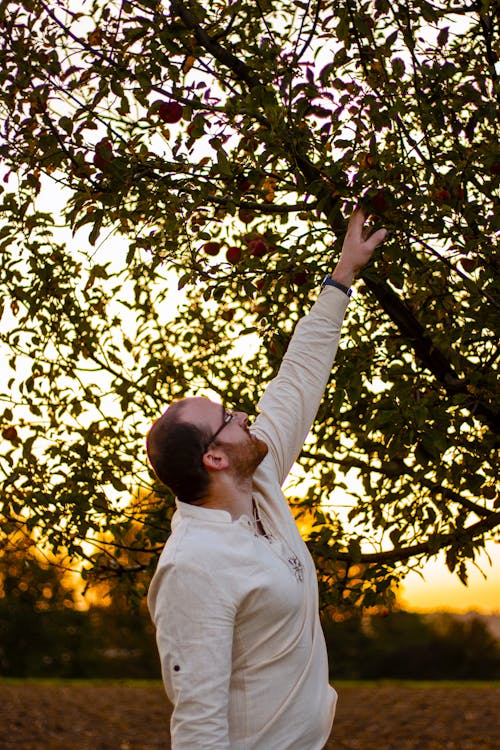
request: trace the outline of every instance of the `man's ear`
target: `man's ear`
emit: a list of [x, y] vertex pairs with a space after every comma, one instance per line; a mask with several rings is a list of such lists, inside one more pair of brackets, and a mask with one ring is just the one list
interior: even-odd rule
[[227, 456], [224, 451], [214, 446], [209, 448], [202, 457], [203, 464], [207, 471], [219, 471], [225, 469], [229, 466], [229, 461]]

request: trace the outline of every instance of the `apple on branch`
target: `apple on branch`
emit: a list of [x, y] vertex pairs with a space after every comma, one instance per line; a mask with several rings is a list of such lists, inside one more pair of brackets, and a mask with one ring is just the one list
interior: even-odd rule
[[243, 223], [248, 224], [252, 222], [255, 219], [256, 215], [254, 211], [250, 209], [242, 207], [239, 211], [238, 217]]
[[260, 258], [265, 256], [268, 252], [269, 248], [266, 242], [262, 239], [252, 239], [248, 244], [249, 251], [251, 256]]
[[18, 434], [16, 428], [13, 426], [9, 426], [2, 431], [2, 438], [6, 440], [15, 444], [18, 442]]
[[394, 200], [390, 190], [386, 187], [382, 187], [377, 189], [370, 189], [360, 200], [361, 205], [364, 206], [368, 213], [377, 216], [382, 216], [391, 210], [394, 205]]
[[299, 287], [305, 285], [308, 280], [308, 272], [304, 269], [299, 269], [294, 272], [291, 279], [293, 284]]
[[450, 191], [445, 187], [438, 189], [433, 192], [433, 196], [435, 200], [439, 205], [448, 204], [451, 202], [452, 197]]
[[252, 185], [252, 181], [248, 177], [241, 175], [237, 180], [237, 188], [240, 193], [247, 193], [251, 189]]
[[96, 144], [93, 160], [94, 166], [102, 171], [106, 171], [110, 166], [113, 160], [113, 151], [111, 142], [107, 139], [103, 139]]
[[157, 111], [158, 115], [163, 122], [170, 124], [178, 123], [181, 119], [183, 114], [183, 106], [176, 101], [165, 101], [160, 104]]
[[227, 249], [226, 254], [226, 258], [228, 262], [234, 265], [237, 265], [241, 259], [242, 252], [240, 247], [236, 246], [232, 246]]
[[203, 248], [206, 253], [211, 256], [217, 256], [221, 248], [221, 243], [216, 241], [210, 241], [203, 244]]

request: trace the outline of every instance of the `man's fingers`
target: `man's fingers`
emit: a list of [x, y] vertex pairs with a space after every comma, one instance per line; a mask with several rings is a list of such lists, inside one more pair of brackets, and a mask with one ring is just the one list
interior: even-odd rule
[[359, 205], [352, 214], [349, 221], [348, 226], [348, 231], [350, 232], [357, 233], [361, 236], [362, 235], [363, 227], [367, 217], [366, 211]]
[[386, 239], [388, 233], [385, 228], [381, 228], [375, 232], [366, 240], [366, 244], [370, 250], [373, 250]]

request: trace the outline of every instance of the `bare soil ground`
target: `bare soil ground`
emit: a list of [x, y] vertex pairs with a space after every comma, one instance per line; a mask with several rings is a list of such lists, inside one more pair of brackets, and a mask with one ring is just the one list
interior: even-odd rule
[[[28, 683], [0, 684], [0, 750], [170, 750], [168, 727], [170, 708], [161, 686], [154, 684], [145, 686], [106, 684], [40, 684]], [[336, 721], [326, 750], [497, 750], [500, 746], [500, 685], [449, 686], [445, 685], [364, 684], [338, 687], [339, 699]]]

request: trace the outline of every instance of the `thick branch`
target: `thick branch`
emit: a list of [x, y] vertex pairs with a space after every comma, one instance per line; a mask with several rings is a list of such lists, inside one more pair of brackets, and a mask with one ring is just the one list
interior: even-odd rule
[[348, 553], [340, 553], [335, 556], [338, 561], [354, 564], [370, 564], [379, 563], [386, 564], [398, 562], [404, 562], [413, 557], [417, 557], [429, 553], [434, 554], [439, 549], [443, 549], [456, 541], [465, 540], [469, 541], [484, 534], [500, 525], [500, 510], [466, 528], [446, 534], [437, 535], [431, 540], [410, 546], [405, 548], [395, 549], [373, 553], [362, 554], [359, 560], [354, 561]]
[[231, 53], [216, 41], [215, 37], [210, 37], [202, 28], [193, 13], [188, 9], [184, 3], [179, 0], [172, 0], [171, 6], [173, 14], [179, 16], [187, 28], [193, 32], [199, 44], [210, 53], [220, 62], [225, 65], [234, 72], [238, 79], [244, 82], [251, 88], [261, 84], [261, 81], [243, 61]]
[[257, 202], [255, 201], [235, 200], [228, 197], [211, 195], [207, 197], [207, 202], [223, 206], [232, 203], [237, 207], [257, 211], [261, 214], [285, 214], [293, 212], [306, 211], [315, 210], [316, 204], [312, 203], [303, 202], [295, 204], [277, 204]]
[[[348, 470], [353, 468], [358, 469], [363, 472], [373, 473], [390, 478], [396, 478], [404, 475], [412, 479], [411, 469], [401, 460], [397, 462], [397, 468], [376, 467], [371, 465], [364, 461], [350, 457], [345, 459], [336, 458], [330, 455], [307, 451], [302, 451], [300, 456], [306, 458], [342, 466]], [[488, 508], [480, 505], [472, 500], [464, 497], [454, 490], [434, 482], [427, 481], [423, 478], [419, 478], [418, 481], [421, 486], [425, 487], [435, 493], [438, 493], [476, 514], [481, 518], [488, 517], [495, 513]]]
[[[377, 299], [383, 309], [399, 330], [405, 340], [409, 342], [415, 353], [424, 365], [436, 378], [450, 396], [458, 394], [466, 394], [470, 395], [467, 381], [460, 379], [445, 354], [436, 347], [432, 339], [407, 305], [391, 288], [384, 280], [374, 279], [363, 273], [361, 275], [366, 285]], [[494, 433], [498, 435], [499, 425], [498, 414], [486, 403], [478, 398], [472, 410], [475, 415], [482, 417]]]

